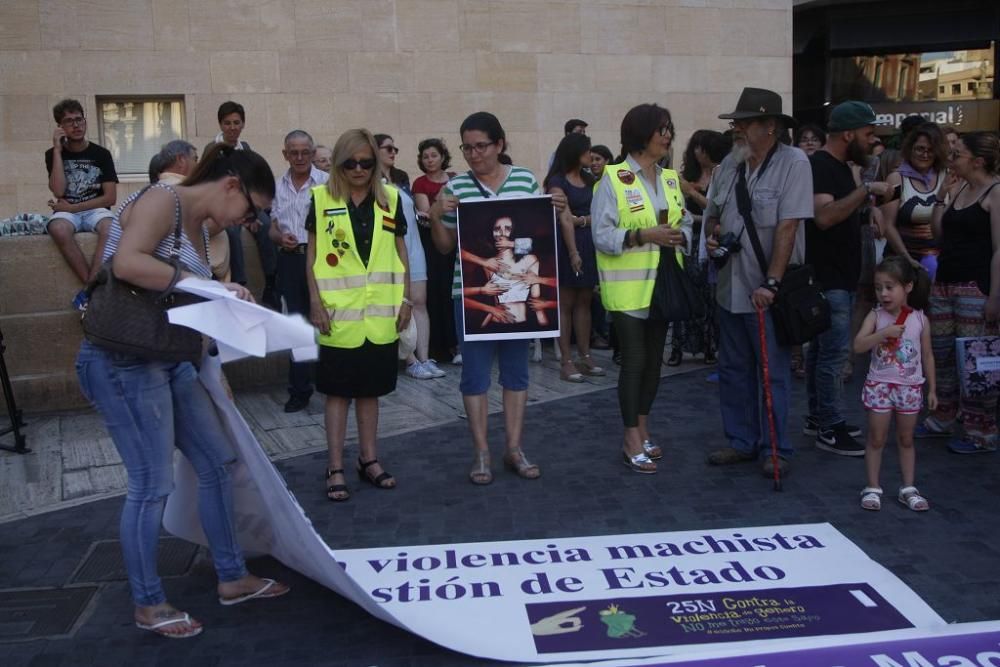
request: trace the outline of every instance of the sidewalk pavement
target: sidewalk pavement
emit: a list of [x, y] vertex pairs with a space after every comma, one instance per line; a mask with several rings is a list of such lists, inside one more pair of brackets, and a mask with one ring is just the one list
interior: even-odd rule
[[[469, 485], [466, 475], [472, 459], [466, 423], [457, 420], [381, 439], [380, 457], [399, 482], [397, 490], [383, 492], [349, 477], [352, 499], [335, 505], [324, 497], [323, 452], [283, 460], [276, 464], [323, 538], [335, 549], [718, 528], [829, 521], [873, 558], [890, 569], [949, 622], [1000, 619], [1000, 540], [995, 509], [1000, 493], [1000, 456], [959, 456], [948, 453], [942, 440], [918, 441], [918, 486], [931, 502], [931, 512], [917, 514], [890, 500], [900, 475], [894, 448], [886, 450], [883, 480], [888, 500], [879, 514], [859, 509], [859, 492], [864, 483], [864, 459], [840, 457], [816, 450], [804, 435], [782, 493], [775, 492], [753, 463], [718, 469], [704, 464], [706, 451], [724, 444], [718, 410], [717, 386], [704, 381], [709, 371], [702, 368], [663, 380], [650, 424], [666, 452], [657, 475], [635, 475], [620, 462], [621, 429], [615, 390], [610, 388], [528, 407], [523, 448], [544, 472], [538, 481], [526, 481], [500, 469], [502, 422], [496, 415], [490, 421], [496, 482], [486, 488]], [[253, 665], [314, 665], [400, 667], [473, 667], [502, 664], [453, 653], [371, 617], [353, 604], [267, 558], [250, 562], [256, 574], [279, 577], [294, 587], [288, 596], [225, 609], [215, 602], [213, 571], [203, 549], [184, 557], [185, 545], [167, 537], [177, 575], [164, 579], [170, 601], [205, 623], [206, 631], [194, 640], [170, 641], [133, 628], [126, 582], [80, 566], [92, 549], [116, 546], [93, 543], [117, 540], [119, 497], [12, 521], [0, 529], [0, 663], [10, 667], [128, 664]], [[50, 635], [31, 641], [16, 641], [31, 632], [27, 606], [11, 589], [51, 589]], [[60, 610], [83, 608], [63, 636], [52, 636]], [[847, 389], [851, 420], [863, 424], [857, 382]], [[804, 386], [797, 382], [792, 414], [801, 415], [805, 405]]]

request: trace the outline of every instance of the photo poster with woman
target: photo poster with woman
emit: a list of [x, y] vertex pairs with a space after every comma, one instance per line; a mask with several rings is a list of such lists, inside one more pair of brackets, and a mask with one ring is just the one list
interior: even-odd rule
[[458, 208], [458, 246], [461, 259], [463, 337], [469, 341], [559, 337], [559, 314], [556, 239], [556, 218], [550, 195], [518, 198], [462, 200]]

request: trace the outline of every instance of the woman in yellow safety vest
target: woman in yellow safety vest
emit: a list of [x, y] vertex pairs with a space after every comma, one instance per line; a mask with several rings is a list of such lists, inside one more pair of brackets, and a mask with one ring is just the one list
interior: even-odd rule
[[333, 147], [333, 166], [328, 183], [312, 188], [313, 202], [305, 224], [309, 235], [307, 259], [311, 322], [317, 328], [320, 353], [316, 369], [317, 390], [327, 395], [324, 415], [330, 463], [326, 471], [328, 499], [341, 502], [351, 497], [344, 478], [343, 453], [349, 405], [354, 399], [360, 450], [356, 468], [359, 478], [382, 490], [395, 488], [395, 478], [383, 469], [376, 455], [378, 397], [393, 392], [396, 386], [398, 333], [408, 325], [410, 312], [407, 252], [404, 242], [406, 224], [396, 188], [381, 182], [376, 167], [377, 144], [369, 130], [357, 129], [344, 132]]
[[674, 248], [679, 264], [690, 245], [692, 218], [684, 209], [678, 174], [673, 170], [659, 167], [657, 162], [668, 154], [674, 131], [669, 111], [654, 104], [643, 104], [630, 109], [621, 123], [622, 162], [607, 165], [592, 202], [591, 215], [603, 306], [611, 313], [622, 356], [618, 387], [619, 402], [625, 429], [623, 449], [624, 463], [637, 473], [655, 473], [663, 451], [650, 440], [648, 417], [657, 391], [668, 322], [650, 318], [649, 309], [662, 248]]

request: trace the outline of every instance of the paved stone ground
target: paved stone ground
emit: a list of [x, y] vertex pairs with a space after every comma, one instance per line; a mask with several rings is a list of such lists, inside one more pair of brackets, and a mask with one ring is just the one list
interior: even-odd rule
[[[828, 521], [900, 577], [948, 621], [1000, 619], [1000, 522], [995, 511], [1000, 494], [1000, 456], [963, 457], [949, 454], [939, 440], [919, 443], [918, 484], [932, 504], [932, 511], [919, 515], [889, 501], [880, 513], [867, 513], [858, 508], [858, 492], [864, 481], [862, 460], [837, 457], [815, 450], [805, 437], [783, 492], [775, 493], [753, 465], [713, 469], [702, 462], [706, 451], [721, 444], [716, 385], [707, 384], [702, 370], [663, 380], [651, 423], [667, 453], [659, 475], [632, 474], [619, 461], [620, 426], [614, 389], [528, 407], [525, 450], [543, 467], [543, 478], [532, 483], [499, 471], [492, 487], [474, 488], [464, 477], [470, 461], [466, 423], [459, 421], [384, 439], [381, 457], [399, 480], [399, 489], [387, 493], [351, 480], [352, 501], [335, 505], [324, 500], [321, 476], [325, 457], [315, 453], [277, 464], [319, 531], [334, 549], [364, 547], [644, 532]], [[133, 629], [125, 582], [104, 584], [71, 637], [0, 644], [0, 663], [8, 667], [128, 664], [161, 665], [316, 665], [400, 667], [451, 667], [499, 664], [455, 654], [374, 619], [350, 603], [267, 558], [250, 564], [259, 574], [279, 576], [294, 586], [291, 595], [228, 609], [214, 602], [212, 571], [202, 557], [187, 576], [165, 580], [170, 600], [207, 624], [201, 637], [184, 641], [168, 641]], [[94, 540], [115, 539], [120, 499], [112, 499], [8, 523], [0, 527], [0, 589], [65, 586]], [[898, 486], [896, 455], [887, 451], [883, 484], [888, 490]], [[492, 442], [502, 443], [501, 419], [492, 417]], [[799, 382], [794, 403], [801, 413], [805, 398]], [[859, 408], [851, 416], [861, 422]]]

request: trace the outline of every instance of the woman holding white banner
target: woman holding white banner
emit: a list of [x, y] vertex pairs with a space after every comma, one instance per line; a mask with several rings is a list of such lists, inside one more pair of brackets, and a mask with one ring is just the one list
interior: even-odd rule
[[[121, 541], [138, 627], [171, 638], [193, 637], [202, 631], [202, 624], [168, 603], [156, 570], [158, 539], [166, 499], [173, 488], [173, 451], [176, 446], [193, 466], [198, 476], [199, 514], [219, 580], [217, 588], [220, 604], [230, 605], [256, 598], [271, 598], [289, 592], [287, 585], [249, 575], [236, 536], [229, 467], [235, 460], [219, 417], [192, 363], [160, 361], [119, 352], [85, 340], [75, 363], [82, 391], [101, 414], [128, 473], [128, 489], [120, 523]], [[179, 279], [191, 277], [210, 279], [207, 220], [226, 228], [257, 220], [273, 199], [276, 185], [268, 163], [255, 152], [214, 144], [206, 150], [202, 160], [180, 186], [154, 185], [126, 201], [115, 216], [103, 259], [113, 259], [113, 279], [156, 293], [170, 290]], [[246, 288], [234, 283], [223, 283], [242, 299], [253, 300]], [[164, 260], [179, 255], [179, 270]]]
[[398, 333], [407, 327], [410, 317], [408, 252], [404, 240], [407, 226], [398, 189], [382, 182], [377, 168], [375, 139], [367, 129], [353, 129], [342, 134], [333, 148], [333, 163], [329, 183], [312, 188], [313, 202], [304, 225], [309, 235], [307, 254], [307, 278], [310, 294], [310, 321], [319, 331], [320, 356], [317, 366], [317, 390], [326, 395], [325, 420], [329, 458], [326, 474], [328, 500], [343, 502], [351, 497], [344, 477], [343, 454], [349, 406], [354, 400], [360, 451], [355, 470], [361, 480], [386, 491], [396, 487], [396, 479], [382, 467], [377, 456], [378, 397], [396, 390]]
[[[460, 262], [457, 258], [452, 293], [455, 311], [456, 330], [463, 360], [460, 388], [472, 435], [475, 455], [469, 478], [473, 484], [484, 485], [493, 482], [487, 433], [488, 395], [494, 357], [498, 358], [503, 397], [506, 434], [505, 466], [524, 479], [534, 479], [540, 476], [540, 468], [528, 460], [522, 448], [522, 430], [529, 378], [527, 339], [466, 342], [462, 340], [462, 288]], [[451, 179], [430, 209], [433, 241], [441, 253], [451, 253], [457, 245], [457, 210], [459, 201], [487, 196], [500, 198], [538, 195], [542, 191], [533, 174], [525, 168], [513, 166], [507, 152], [506, 135], [498, 119], [488, 112], [477, 112], [466, 118], [460, 128], [462, 143], [460, 147], [470, 170]], [[565, 205], [565, 196], [559, 201], [553, 200], [559, 209]]]

